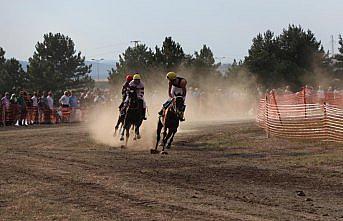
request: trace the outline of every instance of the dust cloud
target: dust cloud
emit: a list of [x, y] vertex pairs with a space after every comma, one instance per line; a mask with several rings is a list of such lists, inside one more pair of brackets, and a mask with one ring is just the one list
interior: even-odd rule
[[[181, 76], [185, 76], [188, 81], [186, 104], [186, 110], [185, 115], [186, 121], [181, 123], [180, 130], [182, 132], [183, 125], [198, 121], [227, 121], [234, 120], [253, 119], [255, 116], [258, 95], [256, 91], [256, 85], [255, 80], [243, 72], [232, 78], [219, 82], [215, 80], [207, 79], [195, 86], [191, 84], [191, 77], [186, 74], [180, 73]], [[159, 87], [149, 85], [145, 83], [145, 99], [148, 107], [147, 114], [148, 120], [144, 121], [141, 130], [142, 139], [137, 141], [133, 141], [133, 132], [129, 139], [128, 148], [133, 149], [139, 149], [146, 150], [153, 147], [156, 139], [156, 130], [158, 119], [158, 113], [161, 108], [163, 103], [168, 99], [168, 83], [166, 79]], [[119, 131], [114, 138], [114, 127], [119, 114], [118, 109], [120, 102], [120, 97], [117, 97], [113, 103], [109, 106], [103, 106], [99, 105], [95, 107], [88, 114], [88, 126], [90, 135], [96, 142], [114, 147], [120, 147], [124, 142], [119, 141], [120, 136]]]

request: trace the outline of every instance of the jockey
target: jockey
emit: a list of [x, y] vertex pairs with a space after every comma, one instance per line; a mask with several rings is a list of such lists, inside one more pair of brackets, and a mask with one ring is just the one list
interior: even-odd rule
[[[177, 96], [182, 96], [185, 102], [186, 95], [187, 89], [186, 91], [187, 80], [181, 77], [177, 77], [176, 73], [174, 72], [169, 72], [166, 77], [169, 81], [169, 86], [168, 90], [169, 100], [163, 104], [162, 110], [159, 113], [159, 115], [162, 115], [165, 109], [167, 109], [172, 103], [172, 99]], [[181, 111], [180, 121], [185, 121], [184, 117], [185, 105], [184, 106], [182, 111], [181, 109]]]
[[130, 74], [129, 73], [126, 77], [126, 80], [122, 87], [122, 92], [121, 90], [122, 96], [122, 101], [119, 107], [120, 110], [122, 110], [124, 104], [124, 100], [125, 101], [127, 96], [127, 92], [129, 88], [129, 83], [133, 80], [133, 76]]
[[[142, 105], [143, 119], [146, 120], [146, 104], [144, 98], [144, 84], [141, 80], [141, 78], [140, 74], [136, 73], [133, 77], [133, 79], [129, 84], [129, 88], [130, 90], [134, 90], [136, 94], [138, 99], [142, 101]], [[125, 104], [126, 103], [127, 105], [128, 101], [128, 96], [127, 94]], [[127, 93], [130, 91], [128, 89]]]

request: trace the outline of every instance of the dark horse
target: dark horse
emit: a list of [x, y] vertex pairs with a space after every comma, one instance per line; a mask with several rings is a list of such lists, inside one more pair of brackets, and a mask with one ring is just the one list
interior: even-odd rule
[[172, 103], [165, 111], [164, 115], [161, 117], [159, 117], [157, 128], [157, 138], [155, 147], [156, 148], [151, 150], [151, 154], [158, 153], [157, 149], [160, 141], [162, 128], [163, 130], [163, 136], [161, 144], [162, 146], [162, 154], [166, 154], [165, 149], [165, 148], [170, 149], [172, 143], [175, 135], [179, 126], [180, 118], [180, 113], [184, 106], [184, 98], [181, 96], [175, 96], [177, 97], [173, 98]]
[[139, 139], [141, 138], [139, 130], [142, 124], [144, 116], [143, 115], [143, 101], [139, 99], [138, 98], [136, 93], [134, 90], [130, 90], [128, 96], [128, 104], [125, 115], [124, 122], [123, 130], [121, 131], [121, 135], [120, 140], [124, 142], [124, 135], [126, 130], [126, 135], [125, 146], [126, 148], [129, 139], [130, 131], [131, 126], [134, 126], [135, 130], [135, 133], [134, 140]]

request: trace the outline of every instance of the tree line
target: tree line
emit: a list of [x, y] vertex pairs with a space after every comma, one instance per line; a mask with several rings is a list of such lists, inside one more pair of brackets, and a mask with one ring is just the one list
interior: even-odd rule
[[321, 41], [317, 40], [313, 32], [309, 30], [305, 31], [300, 26], [290, 25], [288, 29], [284, 29], [280, 35], [276, 35], [269, 30], [262, 34], [258, 34], [252, 41], [252, 45], [248, 52], [241, 67], [247, 69], [256, 76], [258, 82], [269, 88], [276, 88], [286, 84], [295, 90], [299, 90], [302, 86], [308, 84], [316, 87], [318, 83], [334, 86], [335, 82], [339, 82], [338, 84], [343, 85], [343, 74], [342, 69], [343, 59], [343, 44], [342, 37], [339, 35], [339, 44], [340, 46], [338, 54], [330, 57], [328, 52], [324, 51]]
[[[115, 87], [119, 88], [128, 73], [141, 73], [145, 81], [152, 85], [161, 85], [161, 81], [165, 80], [165, 74], [171, 70], [191, 79], [188, 84], [193, 87], [204, 87], [208, 88], [219, 87], [224, 88], [233, 83], [254, 79], [252, 82], [262, 85], [266, 88], [275, 88], [288, 85], [296, 91], [306, 84], [315, 86], [319, 82], [325, 81], [327, 85], [334, 84], [342, 86], [343, 78], [343, 39], [339, 35], [339, 52], [331, 57], [324, 49], [322, 44], [310, 30], [305, 30], [300, 26], [290, 25], [278, 35], [269, 30], [263, 33], [259, 33], [253, 40], [247, 56], [238, 62], [235, 60], [225, 73], [220, 73], [217, 68], [222, 64], [216, 63], [212, 50], [205, 44], [200, 50], [190, 54], [185, 53], [181, 45], [170, 37], [166, 37], [160, 47], [150, 48], [143, 44], [139, 44], [133, 47], [129, 47], [121, 54], [115, 68], [109, 71], [108, 81]], [[74, 43], [71, 38], [60, 33], [48, 33], [43, 36], [43, 41], [36, 44], [33, 56], [29, 58], [29, 63], [26, 72], [15, 58], [6, 59], [4, 50], [0, 46], [0, 91], [17, 91], [22, 89], [61, 92], [67, 88], [71, 89], [94, 88], [94, 82], [90, 77], [91, 65], [85, 65], [85, 57], [76, 51]]]
[[313, 32], [309, 30], [305, 31], [301, 26], [290, 25], [284, 29], [279, 36], [269, 30], [263, 33], [259, 33], [253, 40], [247, 56], [242, 60], [238, 61], [234, 60], [232, 64], [224, 74], [219, 74], [218, 69], [221, 63], [216, 63], [211, 49], [205, 45], [199, 51], [192, 54], [186, 54], [179, 43], [173, 41], [171, 37], [166, 37], [160, 49], [157, 45], [154, 49], [149, 48], [143, 44], [133, 47], [128, 47], [124, 53], [119, 56], [119, 61], [116, 65], [116, 69], [112, 69], [109, 74], [109, 80], [112, 84], [116, 85], [121, 83], [126, 73], [132, 73], [139, 72], [144, 74], [146, 80], [160, 82], [164, 75], [169, 71], [179, 72], [192, 78], [191, 85], [197, 87], [200, 85], [203, 87], [225, 87], [229, 86], [233, 83], [250, 80], [250, 82], [268, 88], [277, 88], [287, 85], [294, 91], [299, 90], [302, 86], [307, 85], [317, 86], [318, 83], [335, 86], [343, 84], [343, 41], [341, 36], [339, 36], [339, 53], [334, 56], [330, 56], [324, 49], [321, 41], [317, 40]]
[[122, 84], [123, 80], [128, 73], [140, 73], [149, 84], [156, 85], [160, 85], [161, 81], [165, 80], [166, 73], [172, 71], [181, 73], [185, 76], [192, 78], [190, 82], [191, 85], [197, 87], [200, 83], [205, 81], [208, 77], [219, 76], [220, 74], [217, 69], [220, 64], [216, 64], [213, 53], [209, 47], [205, 45], [203, 45], [199, 52], [194, 52], [194, 54], [186, 54], [181, 45], [173, 40], [172, 37], [166, 37], [163, 42], [161, 47], [156, 46], [154, 49], [149, 48], [144, 44], [139, 44], [133, 47], [128, 47], [119, 57], [119, 62], [116, 63], [116, 68], [109, 71], [108, 81], [113, 85], [118, 85]]
[[37, 42], [33, 56], [28, 59], [29, 63], [25, 72], [19, 61], [14, 58], [8, 59], [5, 58], [5, 51], [0, 46], [0, 92], [17, 92], [21, 90], [42, 91], [53, 91], [60, 94], [66, 89], [74, 89], [90, 87], [94, 87], [94, 82], [90, 77], [91, 65], [85, 65], [85, 57], [81, 55], [81, 52], [76, 52], [75, 45], [71, 38], [59, 33], [55, 34], [49, 33], [44, 35], [42, 42]]

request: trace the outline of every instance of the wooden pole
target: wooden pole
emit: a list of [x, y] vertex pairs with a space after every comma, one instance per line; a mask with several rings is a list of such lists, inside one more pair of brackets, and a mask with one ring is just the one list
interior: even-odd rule
[[326, 139], [325, 141], [327, 142], [329, 137], [328, 134], [328, 123], [327, 110], [327, 106], [326, 102], [323, 103], [324, 115], [324, 128]]
[[307, 116], [307, 105], [306, 98], [306, 94], [307, 84], [303, 89], [304, 100], [303, 98], [304, 102], [304, 106], [305, 104], [304, 109], [304, 115], [306, 120]]
[[272, 90], [272, 94], [275, 104], [278, 116], [279, 116], [279, 120], [281, 125], [283, 125], [281, 118], [281, 117], [277, 103], [275, 95], [275, 90]]
[[269, 130], [269, 112], [268, 97], [268, 93], [266, 93], [265, 96], [265, 102], [266, 118], [266, 124], [265, 122], [266, 126], [265, 127], [267, 139], [268, 138], [270, 137]]

